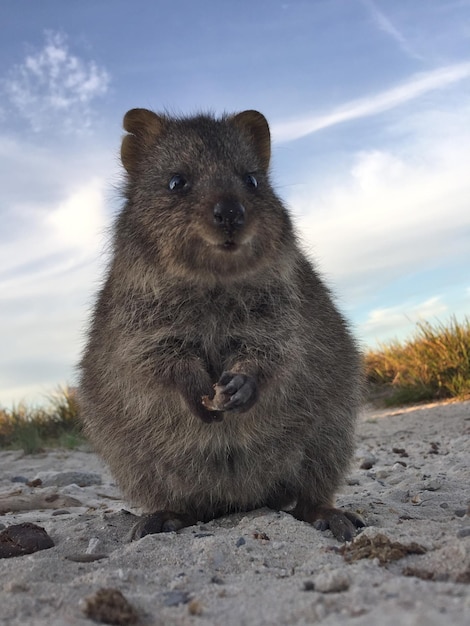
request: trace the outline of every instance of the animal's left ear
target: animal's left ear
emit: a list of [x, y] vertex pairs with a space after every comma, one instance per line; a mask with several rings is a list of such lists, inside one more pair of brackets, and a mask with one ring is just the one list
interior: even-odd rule
[[230, 117], [229, 120], [243, 130], [250, 138], [257, 152], [262, 167], [266, 172], [269, 167], [271, 152], [271, 145], [269, 125], [266, 119], [262, 114], [255, 110], [247, 110]]

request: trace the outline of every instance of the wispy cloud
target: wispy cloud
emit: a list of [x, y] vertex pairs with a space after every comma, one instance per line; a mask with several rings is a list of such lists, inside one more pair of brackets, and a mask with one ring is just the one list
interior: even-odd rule
[[396, 337], [402, 329], [421, 321], [436, 319], [448, 313], [448, 307], [439, 296], [435, 296], [417, 304], [406, 302], [396, 306], [385, 308], [376, 308], [370, 312], [366, 321], [362, 326], [362, 329], [366, 335], [383, 337], [387, 335], [391, 338]]
[[61, 151], [19, 139], [5, 139], [0, 136], [0, 184], [3, 199], [2, 224], [3, 240], [0, 251], [0, 404], [9, 404], [13, 398], [32, 397], [54, 388], [59, 381], [73, 380], [74, 368], [81, 347], [83, 323], [105, 261], [103, 241], [112, 201], [113, 151], [87, 136], [76, 142], [66, 142]]
[[24, 299], [47, 299], [56, 297], [60, 298], [81, 289], [82, 293], [90, 288], [90, 275], [86, 269], [89, 265], [95, 271], [103, 250], [103, 238], [106, 226], [109, 222], [105, 209], [105, 195], [106, 183], [97, 176], [71, 190], [66, 198], [47, 212], [32, 211], [27, 207], [16, 206], [16, 218], [22, 226], [21, 231], [12, 241], [5, 242], [0, 251], [0, 302], [9, 303]]
[[273, 124], [272, 129], [274, 139], [280, 142], [290, 141], [347, 121], [378, 114], [394, 108], [432, 91], [443, 89], [455, 83], [470, 78], [470, 62], [463, 62], [416, 75], [409, 80], [395, 87], [371, 96], [351, 101], [327, 114], [321, 115], [315, 115], [303, 119]]
[[[340, 170], [332, 178], [315, 180], [291, 190], [287, 201], [298, 211], [298, 230], [306, 247], [347, 303], [357, 309], [373, 309], [378, 301], [387, 306], [403, 299], [402, 292], [407, 292], [414, 284], [414, 298], [426, 297], [426, 284], [421, 287], [418, 275], [429, 281], [433, 269], [459, 267], [468, 259], [468, 249], [470, 180], [467, 173], [470, 156], [470, 130], [468, 126], [468, 108], [452, 109], [452, 115], [447, 111], [432, 111], [402, 120], [407, 128], [405, 145], [384, 146], [356, 152], [349, 165], [349, 171]], [[452, 309], [462, 310], [466, 284], [461, 287], [461, 295], [453, 295]], [[437, 274], [433, 282], [436, 291], [447, 291], [446, 276]]]
[[80, 132], [89, 127], [92, 119], [91, 105], [94, 100], [107, 92], [110, 81], [109, 73], [94, 61], [87, 61], [71, 53], [68, 46], [66, 37], [62, 33], [45, 32], [46, 41], [42, 49], [27, 55], [22, 63], [14, 67], [2, 82], [2, 92], [17, 112], [28, 121], [35, 133], [59, 126], [70, 132]]
[[372, 15], [374, 21], [377, 25], [379, 29], [391, 37], [398, 45], [403, 52], [414, 59], [423, 60], [423, 56], [417, 53], [403, 34], [394, 24], [388, 16], [381, 10], [380, 10], [373, 0], [362, 0], [363, 4], [368, 8]]
[[18, 399], [36, 397], [52, 389], [61, 381], [74, 381], [74, 369], [83, 341], [83, 326], [91, 300], [91, 294], [97, 287], [97, 278], [102, 272], [102, 236], [107, 220], [104, 209], [104, 183], [98, 179], [92, 179], [82, 188], [72, 191], [70, 196], [49, 214], [26, 215], [28, 226], [21, 238], [1, 246], [0, 265], [4, 271], [0, 279], [0, 321], [2, 350], [0, 356], [0, 378], [5, 386], [0, 391], [0, 404], [10, 404], [12, 397]]
[[298, 191], [289, 198], [290, 204], [301, 212], [298, 222], [302, 238], [326, 271], [341, 285], [341, 291], [356, 299], [370, 296], [389, 282], [436, 265], [445, 265], [465, 256], [468, 246], [467, 234], [470, 227], [468, 165], [469, 145], [465, 150], [457, 146], [454, 153], [430, 154], [427, 160], [421, 163], [382, 151], [363, 152], [358, 154], [349, 174], [329, 191], [323, 189]]

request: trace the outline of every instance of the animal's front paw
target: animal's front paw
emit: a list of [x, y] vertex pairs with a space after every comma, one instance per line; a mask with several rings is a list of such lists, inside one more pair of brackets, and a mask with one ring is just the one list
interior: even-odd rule
[[256, 380], [251, 376], [243, 374], [226, 371], [221, 376], [218, 382], [215, 386], [216, 393], [214, 398], [221, 410], [243, 412], [251, 408], [257, 400], [258, 392]]
[[224, 410], [230, 410], [242, 412], [247, 410], [253, 406], [256, 401], [258, 396], [258, 392], [256, 380], [251, 376], [243, 374], [226, 371], [222, 375], [217, 384], [217, 386], [221, 388], [221, 392], [227, 397], [227, 401], [224, 406]]

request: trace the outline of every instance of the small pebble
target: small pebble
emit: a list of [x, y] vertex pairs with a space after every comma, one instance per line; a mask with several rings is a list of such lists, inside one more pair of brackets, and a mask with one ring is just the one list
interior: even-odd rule
[[88, 554], [95, 554], [101, 552], [102, 552], [101, 545], [101, 541], [96, 537], [91, 537], [89, 541], [88, 545], [85, 551], [87, 555]]
[[428, 491], [435, 491], [439, 490], [442, 486], [441, 482], [437, 480], [431, 480], [424, 483], [423, 488]]
[[57, 509], [53, 511], [51, 515], [54, 516], [58, 516], [68, 514], [70, 514], [70, 511], [66, 509]]
[[35, 479], [28, 481], [27, 481], [26, 485], [32, 488], [39, 487], [43, 486], [42, 480], [39, 478], [35, 478]]
[[252, 538], [262, 541], [270, 541], [270, 540], [269, 536], [265, 533], [260, 531], [255, 531], [252, 536], [254, 537]]
[[120, 590], [112, 588], [103, 588], [98, 590], [95, 594], [84, 599], [80, 604], [82, 609], [86, 616], [96, 622], [121, 626], [130, 626], [139, 623], [139, 616], [136, 610], [125, 597]]
[[339, 570], [335, 570], [333, 571], [328, 571], [320, 573], [315, 577], [313, 582], [315, 590], [324, 593], [335, 593], [347, 590], [350, 586], [350, 580], [347, 574]]
[[28, 481], [29, 480], [25, 477], [21, 476], [12, 476], [10, 480], [15, 483], [21, 483], [26, 484]]
[[215, 575], [211, 577], [210, 582], [214, 584], [222, 585], [225, 584], [225, 581], [220, 577], [216, 575]]
[[376, 478], [379, 479], [384, 479], [389, 477], [391, 472], [387, 469], [381, 469], [383, 470], [378, 470], [376, 473]]
[[359, 464], [360, 469], [370, 469], [377, 462], [377, 458], [374, 454], [367, 450], [358, 451], [357, 457], [360, 462], [360, 466]]
[[188, 611], [190, 615], [195, 615], [199, 616], [203, 614], [203, 606], [201, 602], [195, 599], [194, 599], [189, 602], [188, 607]]
[[409, 456], [405, 449], [404, 448], [394, 447], [393, 446], [392, 451], [393, 453], [398, 454], [402, 457], [406, 457], [405, 458]]
[[0, 532], [0, 558], [6, 558], [17, 557], [52, 548], [54, 543], [44, 528], [30, 522], [11, 525]]
[[164, 605], [170, 607], [188, 603], [190, 600], [189, 594], [187, 592], [179, 590], [173, 590], [164, 593]]
[[440, 444], [439, 442], [431, 442], [431, 447], [429, 451], [428, 450], [428, 454], [439, 454], [439, 450]]
[[398, 472], [391, 476], [387, 481], [389, 485], [397, 485], [403, 482], [404, 478], [403, 474], [402, 474]]
[[456, 509], [454, 512], [454, 514], [458, 517], [464, 517], [467, 513], [467, 509]]
[[349, 477], [346, 482], [347, 484], [347, 485], [351, 486], [360, 485], [360, 479], [356, 477]]
[[315, 589], [315, 585], [313, 581], [309, 580], [304, 582], [303, 590], [306, 591], [314, 591]]
[[97, 473], [73, 471], [56, 472], [50, 471], [44, 471], [37, 474], [33, 482], [40, 481], [43, 487], [54, 486], [60, 487], [75, 484], [81, 487], [96, 485], [98, 485], [102, 483], [101, 475]]
[[457, 531], [456, 536], [460, 538], [464, 538], [465, 537], [470, 536], [470, 526], [469, 526], [461, 528]]
[[236, 545], [236, 547], [239, 547], [246, 544], [246, 540], [242, 537], [241, 537], [237, 540]]

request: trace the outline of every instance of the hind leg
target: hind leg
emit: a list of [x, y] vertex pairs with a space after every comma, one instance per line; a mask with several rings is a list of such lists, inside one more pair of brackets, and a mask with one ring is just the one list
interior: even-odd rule
[[196, 517], [188, 514], [183, 514], [170, 511], [158, 511], [151, 514], [145, 515], [139, 518], [132, 528], [130, 534], [130, 539], [135, 540], [139, 539], [149, 534], [154, 534], [164, 532], [173, 532], [188, 526], [194, 525], [198, 521]]
[[331, 503], [325, 504], [315, 504], [306, 499], [300, 498], [291, 513], [296, 518], [310, 523], [317, 529], [323, 531], [329, 528], [335, 537], [340, 541], [350, 541], [356, 534], [357, 528], [364, 527], [366, 524], [362, 517], [354, 512], [335, 508]]

